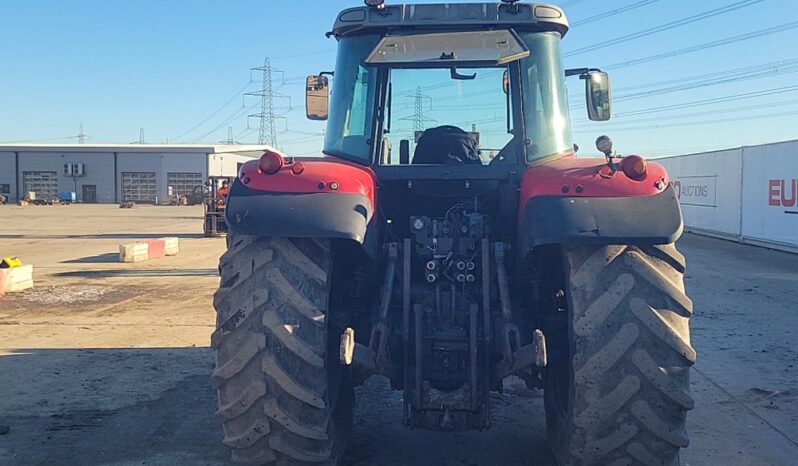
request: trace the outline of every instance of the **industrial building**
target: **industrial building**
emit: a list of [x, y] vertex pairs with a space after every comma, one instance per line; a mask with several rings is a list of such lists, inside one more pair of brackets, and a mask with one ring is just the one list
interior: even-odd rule
[[0, 145], [0, 194], [13, 202], [20, 200], [28, 192], [35, 192], [38, 198], [51, 199], [63, 192], [75, 192], [78, 201], [88, 203], [116, 203], [127, 201], [142, 203], [154, 203], [168, 194], [186, 195], [205, 183], [208, 176], [234, 176], [242, 163], [257, 157], [263, 152], [265, 146], [241, 145], [161, 145], [139, 144], [120, 145], [74, 144], [44, 145], [26, 144], [12, 145]]

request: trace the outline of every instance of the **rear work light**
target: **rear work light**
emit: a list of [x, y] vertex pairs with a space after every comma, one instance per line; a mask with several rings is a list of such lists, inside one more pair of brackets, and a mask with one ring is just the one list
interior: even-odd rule
[[262, 172], [269, 175], [277, 173], [285, 164], [284, 157], [279, 152], [268, 150], [261, 155], [259, 162], [259, 167]]
[[621, 162], [621, 168], [625, 175], [631, 179], [638, 181], [642, 180], [645, 177], [647, 168], [645, 159], [643, 157], [636, 155], [633, 155], [622, 158]]

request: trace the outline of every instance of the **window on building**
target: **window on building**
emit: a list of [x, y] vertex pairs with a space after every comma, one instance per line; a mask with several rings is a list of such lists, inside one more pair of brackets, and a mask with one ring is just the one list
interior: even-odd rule
[[154, 202], [157, 195], [156, 186], [156, 172], [122, 172], [122, 201], [147, 202]]
[[40, 199], [56, 199], [58, 189], [57, 172], [53, 171], [25, 171], [23, 174], [23, 190], [25, 193], [30, 192], [36, 193], [36, 197]]
[[0, 194], [6, 195], [10, 195], [10, 184], [0, 184]]
[[167, 173], [167, 186], [172, 187], [172, 194], [180, 196], [188, 195], [193, 193], [196, 187], [201, 187], [203, 184], [203, 177], [202, 173]]

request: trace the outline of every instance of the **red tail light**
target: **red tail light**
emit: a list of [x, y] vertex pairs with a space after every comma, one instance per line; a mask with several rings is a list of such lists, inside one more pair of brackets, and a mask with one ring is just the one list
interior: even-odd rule
[[261, 171], [266, 174], [275, 174], [283, 167], [284, 163], [284, 157], [280, 153], [275, 151], [267, 150], [261, 155], [259, 162], [259, 166]]
[[291, 170], [293, 174], [298, 175], [304, 172], [305, 167], [303, 163], [301, 162], [295, 162], [295, 163], [291, 165]]
[[641, 180], [645, 177], [647, 168], [645, 159], [643, 157], [636, 155], [633, 155], [622, 158], [621, 165], [622, 170], [626, 176], [634, 180]]

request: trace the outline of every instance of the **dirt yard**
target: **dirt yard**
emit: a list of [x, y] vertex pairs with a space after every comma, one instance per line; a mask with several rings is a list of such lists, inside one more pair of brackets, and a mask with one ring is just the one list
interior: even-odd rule
[[[112, 205], [77, 206], [0, 207], [0, 256], [15, 255], [35, 266], [36, 290], [0, 297], [0, 465], [123, 465], [228, 465], [228, 453], [221, 443], [220, 427], [213, 416], [215, 399], [209, 382], [214, 356], [208, 346], [214, 320], [211, 297], [218, 283], [217, 262], [225, 241], [201, 236], [201, 210], [196, 207], [138, 207], [129, 211]], [[691, 378], [696, 405], [688, 421], [691, 443], [681, 456], [685, 465], [798, 465], [798, 313], [798, 256], [691, 235], [686, 235], [679, 244], [688, 261], [687, 287], [697, 309], [691, 326], [699, 360]], [[467, 465], [554, 464], [545, 444], [545, 424], [541, 394], [510, 380], [503, 395], [494, 395], [494, 424], [488, 432], [447, 434], [407, 430], [401, 426], [401, 393], [391, 391], [384, 381], [374, 378], [360, 388], [354, 440], [345, 458], [350, 465]], [[134, 264], [115, 263], [118, 243], [162, 236], [180, 236], [181, 255]]]

